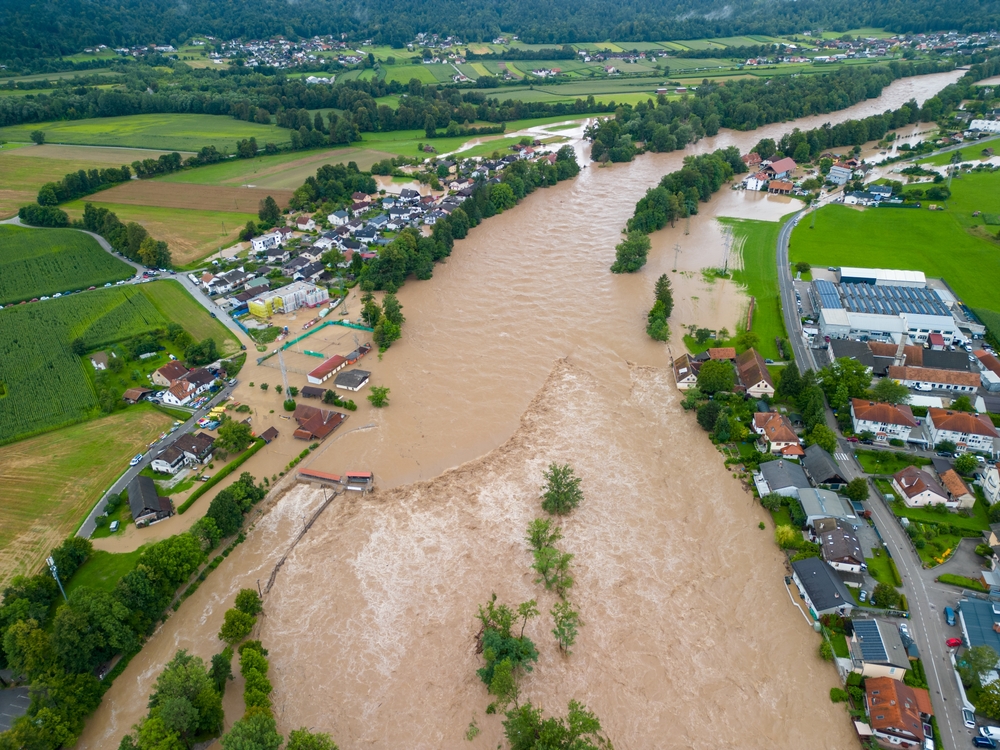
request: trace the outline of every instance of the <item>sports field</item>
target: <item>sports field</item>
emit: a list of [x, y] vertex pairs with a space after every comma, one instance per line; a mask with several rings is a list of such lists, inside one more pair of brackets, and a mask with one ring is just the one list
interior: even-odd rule
[[0, 527], [0, 586], [5, 585], [13, 576], [36, 572], [43, 564], [45, 555], [64, 538], [72, 533], [104, 492], [127, 466], [130, 458], [141, 451], [172, 423], [171, 418], [147, 405], [139, 405], [106, 417], [68, 427], [0, 448], [0, 480], [4, 488], [4, 522]]
[[151, 235], [168, 243], [175, 265], [184, 265], [206, 256], [236, 241], [240, 232], [248, 220], [256, 216], [256, 208], [252, 214], [232, 211], [190, 210], [186, 209], [104, 203], [101, 199], [102, 194], [98, 193], [87, 198], [67, 203], [60, 206], [73, 220], [82, 217], [85, 203], [90, 202], [113, 211], [123, 223], [134, 221], [144, 226]]
[[189, 184], [182, 187], [173, 184], [151, 180], [133, 180], [115, 186], [96, 195], [101, 203], [107, 203], [182, 209], [194, 209], [257, 214], [260, 202], [272, 196], [281, 208], [287, 208], [293, 190], [286, 190], [240, 187], [225, 187]]
[[130, 278], [135, 274], [133, 268], [102, 249], [92, 237], [84, 233], [68, 229], [31, 229], [2, 224], [0, 228], [0, 305], [38, 297]]
[[31, 131], [42, 129], [49, 143], [127, 147], [194, 152], [204, 146], [213, 145], [219, 150], [234, 153], [238, 140], [255, 137], [261, 148], [267, 141], [281, 145], [289, 142], [289, 130], [267, 125], [246, 122], [223, 116], [184, 114], [147, 114], [127, 116], [17, 125], [0, 128], [0, 140], [29, 141]]
[[995, 239], [996, 227], [986, 227], [983, 217], [973, 217], [972, 212], [1000, 213], [1000, 173], [981, 173], [954, 180], [952, 185], [953, 198], [946, 203], [946, 210], [874, 208], [860, 210], [840, 205], [827, 206], [815, 213], [815, 228], [810, 228], [811, 222], [802, 222], [793, 231], [790, 243], [791, 262], [802, 260], [817, 265], [839, 265], [890, 268], [924, 271], [928, 276], [944, 278], [969, 307], [991, 312], [995, 322], [1000, 320], [1000, 305], [992, 281], [1000, 277], [1000, 243]]

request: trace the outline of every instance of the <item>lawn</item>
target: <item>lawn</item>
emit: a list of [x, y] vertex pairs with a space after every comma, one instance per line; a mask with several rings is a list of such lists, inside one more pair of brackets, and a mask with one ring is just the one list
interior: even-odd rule
[[64, 428], [0, 448], [0, 479], [4, 486], [4, 522], [0, 527], [0, 584], [4, 584], [16, 575], [34, 573], [39, 569], [49, 551], [75, 530], [92, 507], [118, 476], [127, 468], [129, 459], [151, 442], [173, 422], [170, 418], [148, 405], [139, 405], [102, 418]]
[[831, 633], [830, 636], [831, 644], [835, 655], [839, 658], [849, 658], [850, 654], [845, 635], [842, 633]]
[[908, 518], [912, 521], [941, 525], [945, 524], [956, 527], [965, 536], [979, 536], [981, 532], [989, 529], [989, 521], [987, 508], [981, 499], [977, 499], [973, 509], [967, 512], [971, 515], [963, 515], [957, 512], [940, 512], [933, 508], [911, 508], [907, 506], [900, 500], [894, 501], [892, 509], [897, 516]]
[[898, 585], [896, 575], [893, 574], [890, 558], [886, 552], [874, 547], [871, 551], [873, 556], [865, 558], [869, 573], [876, 581], [894, 586]]
[[213, 145], [220, 151], [234, 152], [238, 140], [255, 137], [260, 145], [270, 141], [280, 145], [289, 143], [289, 130], [270, 125], [251, 123], [224, 116], [189, 114], [144, 114], [138, 115], [25, 124], [0, 128], [0, 140], [28, 141], [33, 130], [43, 130], [47, 141], [53, 143], [160, 149], [194, 152], [205, 146]]
[[868, 450], [860, 449], [855, 451], [856, 457], [866, 474], [877, 474], [892, 475], [909, 465], [924, 466], [931, 463], [930, 459], [897, 451], [875, 450]]
[[1000, 242], [975, 235], [982, 232], [983, 217], [971, 217], [972, 211], [997, 212], [1000, 204], [1000, 173], [966, 175], [952, 183], [953, 198], [946, 203], [947, 210], [933, 212], [921, 209], [869, 208], [861, 211], [842, 205], [829, 205], [815, 212], [815, 228], [810, 228], [812, 222], [803, 222], [793, 230], [790, 246], [791, 262], [803, 260], [817, 266], [855, 266], [925, 271], [928, 276], [944, 278], [970, 308], [986, 310], [1000, 316], [1000, 303], [992, 285], [983, 280], [1000, 278]]
[[172, 280], [164, 279], [140, 286], [140, 290], [166, 319], [179, 322], [196, 341], [211, 338], [215, 339], [221, 351], [228, 354], [237, 350], [240, 342], [232, 332], [215, 318], [211, 317], [203, 306], [195, 300], [181, 284]]
[[[1000, 139], [994, 138], [973, 142], [957, 151], [961, 154], [961, 162], [976, 164], [982, 161], [985, 157], [982, 156], [981, 152], [984, 148], [989, 147], [996, 149], [1000, 143]], [[955, 152], [947, 152], [919, 161], [918, 164], [940, 166], [950, 164]]]
[[88, 559], [76, 572], [68, 583], [64, 583], [67, 595], [78, 588], [87, 587], [94, 590], [111, 592], [120, 579], [134, 568], [145, 549], [141, 547], [134, 551], [126, 553], [112, 553], [101, 550], [94, 550]]
[[92, 237], [81, 232], [67, 229], [29, 229], [8, 225], [0, 226], [0, 304], [6, 304], [83, 287], [95, 286], [133, 277], [133, 268], [102, 249]]
[[[783, 321], [778, 286], [776, 255], [777, 238], [783, 222], [771, 222], [725, 218], [720, 220], [723, 224], [732, 227], [735, 239], [734, 248], [740, 243], [741, 264], [733, 263], [733, 278], [745, 287], [748, 294], [756, 298], [751, 330], [760, 336], [758, 349], [765, 358], [781, 359], [774, 339], [787, 337]], [[739, 321], [739, 329], [744, 328], [744, 321]]]
[[243, 213], [106, 203], [100, 202], [100, 193], [84, 199], [70, 202], [60, 206], [73, 220], [82, 217], [85, 204], [90, 202], [112, 210], [124, 224], [133, 221], [142, 225], [155, 239], [167, 241], [175, 265], [182, 266], [203, 258], [236, 241], [241, 230], [253, 214]]

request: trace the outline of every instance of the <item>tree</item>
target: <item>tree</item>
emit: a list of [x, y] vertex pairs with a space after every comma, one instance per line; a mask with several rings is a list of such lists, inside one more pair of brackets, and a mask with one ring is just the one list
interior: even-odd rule
[[272, 226], [278, 223], [281, 218], [281, 211], [275, 199], [271, 196], [267, 196], [266, 198], [260, 201], [258, 215], [260, 221]]
[[665, 317], [669, 318], [672, 312], [673, 304], [671, 281], [667, 275], [663, 274], [658, 279], [655, 286], [655, 296], [656, 300], [663, 303]]
[[234, 723], [229, 732], [222, 736], [221, 743], [224, 750], [279, 750], [284, 738], [277, 732], [275, 719], [271, 715], [263, 713], [255, 713]]
[[908, 403], [910, 396], [909, 389], [904, 385], [888, 377], [884, 377], [875, 384], [871, 391], [875, 401], [896, 405]]
[[828, 427], [824, 424], [816, 424], [810, 432], [806, 436], [806, 445], [818, 445], [831, 454], [835, 452], [837, 447], [837, 438], [835, 433]]
[[405, 318], [402, 313], [402, 307], [394, 293], [390, 292], [385, 294], [382, 301], [383, 316], [388, 320], [400, 328], [405, 320]]
[[791, 364], [782, 368], [779, 378], [776, 394], [779, 397], [795, 399], [800, 393], [802, 389], [802, 380], [797, 366]]
[[562, 538], [561, 531], [558, 526], [554, 526], [552, 519], [535, 519], [529, 524], [525, 539], [533, 550], [539, 550], [547, 547], [551, 547]]
[[976, 411], [968, 395], [962, 395], [957, 398], [952, 400], [948, 408], [953, 411], [972, 412]]
[[801, 533], [791, 526], [787, 525], [780, 525], [775, 528], [775, 541], [780, 548], [785, 549], [793, 549], [803, 542]]
[[795, 264], [795, 268], [797, 272], [803, 274], [809, 272], [811, 268], [810, 264], [804, 261], [800, 261]]
[[233, 679], [232, 664], [232, 649], [228, 647], [221, 652], [212, 656], [209, 674], [220, 697], [224, 694], [227, 681]]
[[822, 369], [818, 375], [818, 379], [831, 407], [838, 410], [847, 407], [850, 398], [862, 398], [866, 395], [871, 383], [871, 374], [869, 368], [857, 360], [847, 357], [837, 358], [833, 364]]
[[252, 220], [248, 220], [244, 228], [239, 235], [240, 240], [244, 241], [248, 241], [257, 236], [258, 232], [256, 223]]
[[500, 213], [505, 210], [513, 207], [517, 204], [517, 199], [512, 188], [509, 184], [501, 182], [493, 185], [490, 191], [490, 201], [496, 213]]
[[662, 341], [668, 341], [670, 337], [670, 330], [667, 321], [668, 314], [666, 311], [666, 306], [662, 300], [657, 299], [653, 307], [648, 314], [647, 319], [647, 326], [646, 330], [648, 335], [655, 340]]
[[372, 336], [373, 340], [379, 347], [380, 351], [384, 351], [390, 347], [392, 343], [401, 337], [401, 329], [399, 325], [385, 317], [381, 317], [374, 328]]
[[957, 448], [956, 444], [952, 441], [948, 440], [942, 440], [936, 444], [935, 449], [940, 452], [945, 452], [954, 454], [956, 452]]
[[611, 750], [611, 744], [601, 733], [601, 725], [596, 716], [577, 701], [569, 701], [567, 719], [556, 718], [542, 719], [542, 709], [535, 709], [530, 702], [521, 705], [506, 713], [506, 719], [503, 723], [505, 735], [512, 750]]
[[255, 616], [262, 611], [262, 601], [257, 591], [249, 588], [244, 588], [239, 591], [235, 599], [235, 608], [251, 616]]
[[994, 720], [1000, 719], [1000, 681], [993, 681], [980, 691], [978, 700], [975, 705], [976, 713], [980, 714]]
[[578, 628], [581, 624], [579, 617], [579, 613], [574, 610], [569, 602], [562, 601], [555, 604], [551, 612], [555, 626], [552, 631], [562, 651], [567, 654], [571, 654], [568, 648], [574, 644], [578, 632]]
[[694, 333], [695, 339], [698, 345], [702, 345], [706, 343], [711, 337], [712, 333], [710, 329], [704, 328], [697, 328]]
[[873, 594], [873, 603], [877, 603], [878, 606], [890, 609], [897, 609], [900, 603], [900, 595], [896, 588], [886, 583], [878, 583], [875, 588]]
[[204, 365], [213, 362], [219, 358], [216, 342], [211, 338], [207, 338], [195, 344], [192, 344], [185, 349], [185, 358], [191, 365]]
[[766, 509], [770, 511], [777, 511], [785, 502], [784, 496], [772, 492], [760, 498], [761, 505]]
[[334, 743], [328, 734], [324, 733], [313, 733], [304, 727], [291, 732], [288, 739], [288, 744], [285, 750], [338, 750], [338, 746]]
[[697, 414], [697, 421], [700, 426], [708, 432], [713, 431], [722, 409], [719, 403], [715, 401], [708, 401], [698, 407]]
[[381, 408], [388, 404], [389, 402], [388, 396], [391, 388], [378, 386], [372, 386], [371, 392], [367, 398], [374, 407]]
[[864, 477], [857, 477], [849, 482], [844, 490], [844, 494], [851, 500], [859, 502], [867, 500], [869, 495], [868, 483]]
[[964, 659], [968, 666], [969, 673], [972, 677], [975, 684], [980, 687], [982, 686], [982, 679], [985, 675], [996, 667], [1000, 658], [995, 650], [990, 646], [985, 644], [969, 648], [964, 655]]
[[631, 273], [637, 271], [645, 265], [651, 245], [648, 235], [639, 231], [628, 232], [627, 238], [616, 246], [616, 259], [611, 268], [612, 273]]
[[231, 645], [244, 639], [251, 631], [257, 619], [237, 609], [230, 609], [225, 612], [224, 618], [224, 622], [218, 634], [219, 639]]
[[39, 130], [35, 130], [30, 133], [30, 137], [33, 142], [38, 145], [43, 145], [45, 141], [45, 135], [44, 131]]
[[583, 495], [580, 485], [582, 479], [575, 476], [573, 468], [569, 464], [561, 465], [552, 462], [543, 474], [545, 485], [541, 488], [543, 492], [542, 507], [545, 511], [551, 514], [564, 515], [576, 508], [583, 499]]
[[231, 419], [225, 419], [219, 427], [215, 445], [220, 448], [230, 453], [242, 453], [250, 444], [253, 439], [251, 426]]
[[965, 475], [970, 475], [975, 471], [978, 466], [978, 462], [973, 454], [964, 453], [955, 458], [953, 465], [955, 470], [959, 473]]
[[708, 360], [702, 364], [698, 374], [697, 384], [700, 391], [709, 395], [721, 392], [731, 392], [736, 381], [734, 368], [730, 362], [725, 360]]
[[519, 692], [514, 664], [509, 657], [495, 663], [492, 679], [487, 689], [490, 694], [496, 696], [496, 700], [490, 703], [486, 710], [487, 715], [505, 711], [510, 704], [518, 705]]

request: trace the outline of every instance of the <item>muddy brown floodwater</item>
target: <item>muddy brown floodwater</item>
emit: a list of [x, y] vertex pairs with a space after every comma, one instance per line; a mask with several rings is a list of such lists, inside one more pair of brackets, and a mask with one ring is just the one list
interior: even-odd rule
[[[385, 355], [380, 380], [391, 388], [391, 406], [364, 416], [375, 428], [342, 434], [312, 457], [312, 466], [329, 471], [374, 470], [379, 487], [373, 495], [337, 498], [289, 557], [267, 598], [257, 634], [270, 650], [275, 711], [282, 732], [304, 725], [331, 733], [342, 748], [495, 748], [503, 733], [498, 717], [483, 714], [488, 698], [475, 673], [476, 607], [494, 592], [510, 604], [536, 597], [544, 615], [527, 626], [541, 653], [536, 669], [524, 679], [524, 698], [561, 714], [572, 697], [594, 709], [617, 748], [744, 746], [762, 748], [846, 747], [855, 740], [844, 708], [828, 701], [837, 676], [817, 655], [818, 641], [784, 590], [782, 557], [758, 522], [765, 518], [679, 403], [670, 372], [668, 348], [649, 339], [643, 330], [656, 276], [673, 264], [673, 238], [655, 237], [650, 262], [641, 273], [617, 277], [608, 272], [619, 233], [639, 197], [688, 154], [736, 144], [744, 152], [764, 137], [895, 108], [912, 97], [923, 102], [961, 72], [897, 81], [878, 98], [842, 112], [704, 140], [685, 152], [644, 156], [629, 164], [584, 169], [578, 178], [538, 193], [472, 231], [428, 282], [410, 282], [398, 293], [407, 319], [404, 338]], [[278, 499], [244, 542], [156, 633], [111, 688], [77, 747], [113, 748], [144, 712], [148, 693], [163, 664], [181, 647], [206, 658], [221, 648], [215, 635], [237, 589], [265, 581], [323, 492], [298, 485]], [[571, 657], [559, 656], [550, 633], [552, 596], [533, 583], [523, 533], [528, 522], [538, 514], [541, 471], [550, 461], [570, 462], [582, 477], [586, 500], [564, 523], [564, 549], [575, 554], [572, 598], [585, 623]], [[711, 229], [714, 214], [780, 216], [795, 206], [725, 192], [695, 218], [679, 261], [691, 270], [716, 264], [719, 251]], [[678, 317], [716, 315], [732, 328], [732, 310], [689, 309], [700, 280], [677, 273]], [[241, 714], [239, 681], [226, 692], [227, 726]], [[470, 744], [462, 738], [473, 717], [483, 732]]]

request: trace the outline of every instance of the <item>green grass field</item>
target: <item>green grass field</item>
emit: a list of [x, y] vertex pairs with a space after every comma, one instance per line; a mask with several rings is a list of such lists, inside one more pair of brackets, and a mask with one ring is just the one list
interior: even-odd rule
[[733, 228], [735, 238], [742, 241], [742, 269], [733, 271], [733, 278], [744, 286], [749, 294], [756, 299], [752, 329], [760, 338], [759, 350], [764, 358], [781, 359], [774, 338], [785, 338], [786, 334], [780, 304], [775, 252], [777, 237], [783, 222], [771, 222], [723, 218], [721, 222]]
[[81, 232], [67, 229], [29, 229], [8, 225], [0, 226], [0, 305], [9, 303], [130, 278], [135, 274], [133, 268], [102, 249], [92, 237]]
[[126, 553], [112, 553], [101, 550], [95, 550], [88, 559], [76, 572], [71, 579], [65, 586], [67, 595], [79, 588], [86, 587], [93, 590], [109, 592], [113, 590], [120, 579], [134, 568], [145, 549], [141, 547], [134, 551]]
[[891, 475], [910, 465], [919, 466], [925, 466], [931, 463], [929, 459], [897, 451], [875, 450], [868, 450], [860, 449], [855, 451], [855, 455], [866, 474], [880, 474]]
[[46, 554], [64, 538], [73, 532], [100, 497], [127, 466], [129, 459], [151, 442], [172, 423], [172, 419], [147, 404], [141, 404], [109, 416], [57, 430], [0, 448], [0, 475], [4, 488], [4, 522], [0, 527], [0, 586], [16, 575], [35, 573], [41, 566]]
[[994, 227], [987, 228], [983, 217], [972, 217], [974, 211], [1000, 213], [1000, 173], [967, 174], [952, 183], [952, 197], [945, 205], [947, 210], [873, 208], [860, 211], [843, 205], [827, 205], [815, 214], [815, 228], [810, 228], [811, 222], [803, 222], [793, 231], [790, 244], [790, 260], [794, 262], [802, 260], [818, 266], [853, 266], [921, 270], [931, 277], [941, 277], [972, 309], [980, 309], [1000, 318], [1000, 301], [988, 280], [1000, 278], [1000, 247]]
[[[961, 162], [968, 163], [977, 164], [987, 158], [981, 154], [982, 150], [988, 147], [995, 150], [1000, 144], [1000, 138], [991, 138], [982, 140], [972, 143], [958, 150], [961, 155]], [[924, 165], [943, 166], [951, 163], [954, 152], [946, 152], [918, 162], [918, 164]]]
[[237, 350], [240, 342], [233, 333], [215, 318], [210, 317], [204, 307], [194, 299], [180, 283], [167, 279], [146, 284], [142, 284], [139, 288], [143, 295], [148, 299], [164, 318], [178, 322], [198, 341], [207, 338], [213, 338], [224, 353], [229, 354]]
[[261, 145], [267, 142], [287, 145], [290, 131], [276, 126], [250, 123], [223, 116], [184, 114], [149, 114], [139, 115], [19, 125], [0, 128], [0, 140], [28, 141], [33, 130], [43, 130], [49, 143], [128, 147], [195, 152], [204, 146], [213, 145], [221, 151], [234, 152], [237, 141], [254, 136]]

